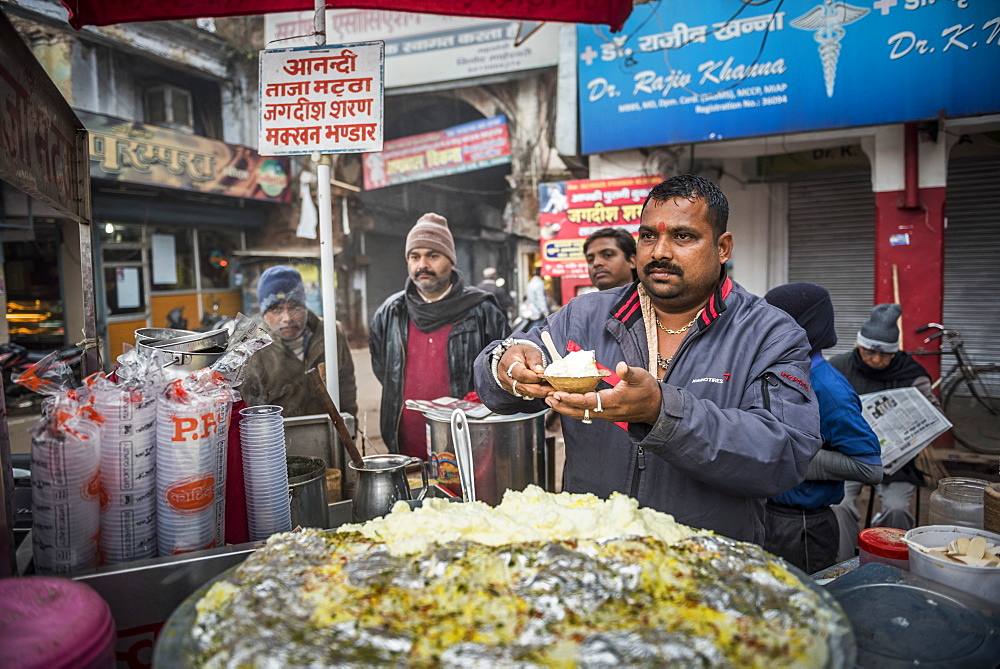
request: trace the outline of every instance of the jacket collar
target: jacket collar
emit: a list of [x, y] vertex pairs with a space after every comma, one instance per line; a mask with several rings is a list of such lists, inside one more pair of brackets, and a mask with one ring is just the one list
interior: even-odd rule
[[[699, 330], [706, 328], [719, 318], [726, 309], [725, 300], [733, 290], [733, 283], [727, 274], [724, 264], [721, 268], [720, 278], [713, 293], [701, 314], [698, 321]], [[639, 283], [637, 279], [612, 308], [609, 314], [615, 319], [620, 321], [627, 327], [631, 327], [642, 318], [640, 306], [638, 289]]]

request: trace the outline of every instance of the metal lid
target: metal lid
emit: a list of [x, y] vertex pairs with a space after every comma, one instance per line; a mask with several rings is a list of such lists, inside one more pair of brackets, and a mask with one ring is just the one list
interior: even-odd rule
[[225, 346], [229, 338], [229, 332], [225, 329], [219, 329], [206, 332], [198, 332], [188, 335], [160, 340], [148, 340], [141, 343], [147, 347], [175, 351], [192, 352], [217, 346]]
[[858, 547], [870, 554], [886, 558], [900, 560], [908, 560], [909, 554], [907, 545], [902, 541], [905, 531], [897, 528], [878, 527], [862, 530], [858, 536]]

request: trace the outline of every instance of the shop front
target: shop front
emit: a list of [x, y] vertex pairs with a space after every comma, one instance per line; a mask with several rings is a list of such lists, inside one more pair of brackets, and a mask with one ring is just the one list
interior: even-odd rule
[[243, 310], [242, 279], [234, 258], [246, 248], [246, 233], [284, 215], [283, 205], [291, 200], [288, 158], [261, 158], [254, 149], [110, 117], [79, 112], [90, 133], [89, 153], [93, 195], [96, 290], [105, 342], [104, 359], [109, 362], [122, 353], [122, 347], [133, 342], [136, 328], [185, 326], [191, 330], [209, 325], [213, 317], [234, 315]]

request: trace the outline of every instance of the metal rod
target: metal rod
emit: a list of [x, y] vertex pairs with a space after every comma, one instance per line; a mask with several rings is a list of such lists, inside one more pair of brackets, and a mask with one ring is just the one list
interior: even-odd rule
[[[332, 215], [331, 173], [332, 159], [329, 154], [319, 156], [317, 163], [317, 191], [319, 222], [320, 256], [320, 277], [324, 322], [326, 387], [331, 397], [340, 403], [339, 380], [339, 367], [336, 322], [336, 274], [334, 261]], [[315, 0], [315, 12], [314, 21], [316, 45], [326, 44], [326, 0]]]

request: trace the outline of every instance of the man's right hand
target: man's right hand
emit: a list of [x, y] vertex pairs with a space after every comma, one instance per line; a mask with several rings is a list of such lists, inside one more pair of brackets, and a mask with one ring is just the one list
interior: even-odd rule
[[545, 397], [553, 392], [553, 388], [546, 384], [541, 384], [539, 375], [544, 369], [544, 360], [541, 353], [536, 348], [523, 344], [516, 344], [505, 351], [499, 362], [497, 370], [497, 376], [503, 389], [512, 394], [528, 399]]

